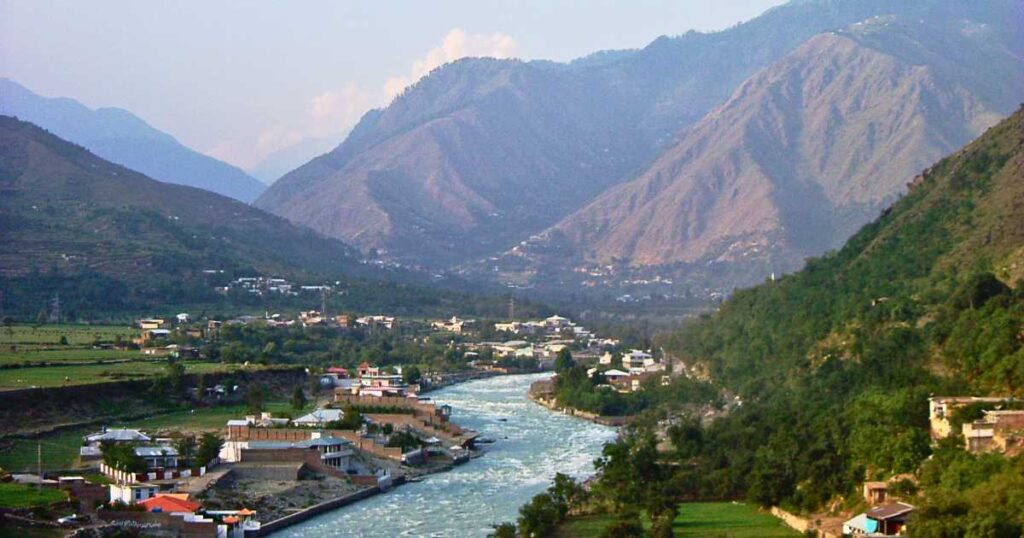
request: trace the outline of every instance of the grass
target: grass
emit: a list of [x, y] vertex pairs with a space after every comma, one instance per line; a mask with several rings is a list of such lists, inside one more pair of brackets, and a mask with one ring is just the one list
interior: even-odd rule
[[89, 345], [97, 338], [103, 341], [112, 342], [119, 335], [126, 341], [139, 336], [139, 330], [128, 326], [106, 325], [98, 325], [56, 324], [54, 325], [14, 325], [9, 328], [0, 328], [0, 343], [7, 344], [48, 344], [59, 345], [61, 336], [66, 338], [69, 345]]
[[[681, 503], [678, 508], [678, 515], [673, 524], [674, 535], [679, 538], [792, 538], [800, 534], [784, 525], [779, 519], [761, 511], [753, 504], [725, 502]], [[560, 526], [555, 536], [559, 538], [575, 538], [596, 537], [609, 525], [614, 521], [614, 517], [605, 515], [573, 517]]]
[[[164, 361], [146, 362], [134, 362], [111, 364], [38, 367], [9, 369], [0, 370], [0, 390], [65, 386], [149, 378], [167, 373]], [[186, 373], [207, 373], [240, 370], [242, 365], [204, 362], [184, 362]]]
[[66, 500], [66, 494], [62, 491], [51, 488], [43, 488], [40, 490], [33, 486], [13, 483], [0, 483], [0, 507], [11, 508], [28, 508], [47, 505]]
[[39, 347], [26, 350], [24, 346], [19, 346], [18, 351], [0, 351], [0, 365], [8, 365], [46, 362], [50, 363], [104, 361], [145, 358], [141, 352], [131, 350], [97, 349], [78, 347]]
[[[127, 342], [138, 336], [139, 330], [125, 326], [66, 325], [18, 325], [0, 328], [0, 365], [46, 362], [76, 362], [138, 358], [142, 357], [141, 352], [110, 349], [92, 349], [93, 341], [112, 342], [118, 337]], [[61, 343], [62, 337], [66, 344]]]
[[[35, 472], [37, 464], [37, 451], [41, 446], [43, 470], [71, 469], [76, 466], [79, 452], [83, 437], [98, 430], [98, 427], [75, 428], [62, 431], [35, 439], [13, 439], [0, 447], [0, 467], [12, 472]], [[178, 429], [191, 431], [204, 430], [222, 430], [228, 419], [242, 417], [249, 413], [245, 405], [232, 405], [201, 408], [193, 410], [185, 409], [171, 412], [144, 419], [108, 424], [107, 427], [123, 427], [140, 429], [149, 433], [165, 429]], [[287, 414], [298, 416], [287, 402], [273, 402], [266, 405], [266, 410], [280, 416]], [[309, 405], [302, 413], [313, 409]]]

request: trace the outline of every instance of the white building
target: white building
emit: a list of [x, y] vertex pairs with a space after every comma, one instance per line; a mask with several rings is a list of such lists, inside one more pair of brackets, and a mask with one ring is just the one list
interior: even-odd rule
[[310, 413], [301, 417], [294, 419], [291, 423], [297, 426], [308, 427], [323, 427], [329, 423], [343, 419], [344, 413], [342, 409], [336, 409], [324, 408], [322, 409], [317, 409]]
[[135, 504], [139, 502], [155, 496], [159, 491], [159, 486], [148, 483], [133, 483], [129, 484], [110, 484], [110, 502], [120, 502], [126, 504]]

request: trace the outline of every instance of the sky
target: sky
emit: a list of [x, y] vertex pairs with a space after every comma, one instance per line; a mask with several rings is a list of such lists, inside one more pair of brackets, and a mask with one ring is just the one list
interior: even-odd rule
[[723, 29], [754, 17], [783, 0], [444, 0], [302, 1], [180, 0], [176, 1], [52, 0], [0, 0], [0, 73], [47, 97], [72, 97], [91, 107], [118, 107], [127, 109], [190, 147], [249, 170], [275, 151], [312, 139], [340, 140], [369, 108], [385, 106], [395, 94], [437, 66], [467, 55], [566, 61], [600, 50], [642, 47], [659, 36]]

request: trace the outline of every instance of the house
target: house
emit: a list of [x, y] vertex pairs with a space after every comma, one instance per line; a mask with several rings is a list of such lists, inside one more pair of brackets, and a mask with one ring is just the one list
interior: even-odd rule
[[139, 327], [143, 330], [148, 330], [159, 329], [165, 324], [165, 320], [158, 318], [149, 318], [145, 319], [140, 319], [138, 322]]
[[962, 431], [965, 447], [968, 451], [976, 453], [987, 452], [993, 452], [1005, 454], [1011, 456], [1024, 452], [1024, 410], [990, 410], [984, 412], [983, 418], [962, 425]]
[[365, 328], [371, 331], [382, 329], [385, 330], [390, 330], [394, 328], [395, 318], [381, 315], [375, 315], [373, 316], [366, 316], [360, 317], [355, 320], [357, 325]]
[[301, 417], [292, 420], [293, 425], [305, 427], [324, 427], [329, 423], [343, 419], [344, 414], [341, 409], [336, 409], [324, 408], [322, 409], [317, 409], [310, 413]]
[[[313, 432], [311, 438], [299, 441], [228, 441], [222, 454], [230, 455], [225, 461], [234, 461], [242, 463], [298, 463], [312, 470], [322, 472], [336, 472], [347, 474], [350, 469], [354, 452], [352, 442], [345, 439], [324, 435], [320, 432]], [[229, 458], [233, 454], [237, 457], [237, 461]], [[227, 447], [229, 443], [237, 446]]]
[[871, 532], [885, 536], [889, 536], [898, 535], [902, 533], [915, 509], [915, 506], [900, 502], [878, 506], [865, 513], [869, 528], [874, 521], [875, 530]]
[[136, 503], [140, 506], [144, 507], [146, 511], [151, 512], [178, 513], [195, 513], [203, 507], [200, 503], [188, 500], [188, 494], [177, 494], [157, 493], [156, 495]]
[[150, 437], [138, 430], [132, 429], [124, 429], [116, 428], [114, 429], [104, 429], [99, 432], [88, 435], [83, 438], [84, 443], [80, 448], [80, 458], [84, 460], [97, 459], [102, 457], [101, 448], [102, 443], [106, 442], [120, 444], [148, 443], [152, 441]]
[[174, 469], [178, 467], [178, 452], [175, 448], [168, 446], [138, 446], [134, 451], [135, 455], [144, 461], [149, 469], [161, 469], [165, 468]]
[[186, 324], [190, 322], [191, 320], [190, 315], [187, 313], [180, 313], [176, 315], [176, 320], [178, 324]]
[[644, 371], [648, 365], [652, 365], [655, 364], [653, 357], [650, 353], [641, 350], [633, 349], [629, 353], [624, 355], [622, 359], [622, 364], [624, 368], [634, 373], [640, 373]]
[[110, 503], [119, 502], [126, 504], [136, 504], [147, 499], [154, 497], [159, 493], [159, 486], [148, 483], [132, 483], [122, 484], [116, 483], [110, 485]]
[[991, 404], [993, 408], [1010, 400], [1005, 397], [933, 397], [929, 398], [929, 413], [931, 437], [936, 440], [945, 438], [954, 433], [950, 420], [955, 411], [972, 404]]
[[455, 316], [447, 320], [436, 321], [432, 322], [432, 328], [437, 331], [444, 331], [457, 333], [461, 333], [476, 328], [476, 320], [470, 319], [461, 319]]
[[889, 485], [887, 482], [875, 481], [869, 481], [864, 483], [863, 488], [863, 495], [866, 502], [871, 505], [878, 505], [885, 502]]
[[556, 315], [554, 315], [544, 319], [544, 324], [548, 332], [558, 332], [565, 328], [569, 328], [573, 325], [570, 319]]
[[604, 372], [603, 373], [605, 377], [609, 382], [613, 382], [626, 379], [630, 376], [630, 374], [621, 370], [616, 369], [612, 369]]
[[342, 367], [333, 366], [325, 368], [325, 373], [336, 374], [340, 377], [346, 378], [350, 375], [347, 369]]

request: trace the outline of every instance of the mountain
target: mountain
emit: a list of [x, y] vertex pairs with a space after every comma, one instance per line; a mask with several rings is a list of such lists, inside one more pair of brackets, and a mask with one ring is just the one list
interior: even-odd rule
[[[735, 294], [716, 314], [694, 323], [665, 344], [668, 350], [743, 398], [742, 410], [704, 431], [700, 452], [691, 462], [694, 474], [715, 490], [768, 505], [785, 504], [813, 511], [833, 502], [836, 495], [858, 498], [859, 482], [913, 472], [920, 483], [903, 498], [921, 507], [913, 531], [923, 536], [1018, 536], [1024, 523], [1024, 504], [987, 502], [1022, 487], [1021, 459], [966, 454], [961, 443], [932, 443], [928, 433], [928, 397], [932, 395], [1024, 395], [1024, 341], [1019, 333], [1024, 321], [1024, 109], [1020, 109], [976, 141], [916, 176], [906, 195], [851, 238], [841, 250], [810, 262], [801, 272]], [[994, 522], [1017, 525], [1014, 533], [985, 532], [995, 513]], [[941, 533], [932, 525], [961, 530]]]
[[637, 266], [749, 265], [750, 269], [738, 275], [732, 286], [758, 281], [771, 271], [792, 271], [806, 258], [837, 247], [901, 193], [907, 181], [928, 164], [958, 148], [1010, 113], [1024, 96], [1024, 44], [1020, 30], [964, 19], [930, 21], [889, 16], [874, 18], [843, 30], [820, 34], [745, 81], [724, 104], [711, 111], [633, 180], [611, 188], [544, 234], [588, 263], [605, 264], [624, 259]]
[[[92, 284], [107, 290], [105, 294], [148, 297], [172, 297], [179, 300], [216, 297], [209, 279], [262, 274], [321, 280], [364, 271], [349, 247], [232, 199], [200, 189], [159, 182], [95, 156], [86, 149], [62, 140], [34, 125], [6, 116], [0, 116], [0, 238], [5, 246], [0, 255], [0, 275], [10, 279], [27, 278], [26, 282], [8, 281], [6, 297], [8, 307], [35, 282], [57, 275], [56, 284], [91, 282], [67, 294], [95, 294]], [[220, 276], [209, 277], [207, 269]]]
[[370, 111], [339, 147], [282, 177], [255, 202], [260, 207], [360, 247], [383, 250], [391, 257], [438, 265], [452, 264], [500, 252], [557, 222], [607, 188], [632, 177], [637, 169], [657, 156], [677, 135], [727, 98], [743, 80], [787, 54], [815, 34], [888, 13], [931, 20], [968, 18], [1005, 25], [1005, 12], [1015, 7], [1011, 1], [997, 0], [969, 4], [939, 0], [894, 3], [871, 0], [820, 1], [788, 3], [746, 23], [710, 35], [693, 32], [674, 38], [661, 37], [640, 51], [620, 51], [569, 64], [468, 58], [436, 69], [381, 110]]
[[257, 164], [248, 170], [250, 174], [267, 185], [273, 184], [277, 179], [319, 155], [326, 153], [338, 145], [338, 139], [328, 137], [326, 138], [310, 138], [280, 149], [271, 153], [265, 157]]
[[[559, 399], [566, 391], [585, 407], [640, 407], [644, 413], [595, 462], [601, 477], [588, 488], [587, 529], [615, 523], [642, 509], [655, 521], [691, 527], [700, 510], [688, 501], [746, 501], [764, 508], [780, 506], [837, 536], [844, 520], [873, 507], [863, 499], [865, 482], [888, 481], [885, 503], [900, 501], [914, 507], [909, 530], [915, 537], [1021, 536], [1024, 526], [1024, 458], [1017, 440], [1022, 432], [1002, 421], [992, 447], [965, 442], [958, 426], [983, 418], [985, 409], [1019, 410], [1024, 389], [1024, 143], [1024, 107], [977, 139], [915, 177], [906, 195], [855, 234], [841, 249], [809, 261], [803, 270], [736, 293], [714, 313], [689, 320], [681, 330], [653, 344], [672, 362], [676, 379], [666, 384], [658, 376], [629, 396], [602, 389], [603, 380], [587, 378], [587, 365], [564, 365], [553, 385]], [[942, 440], [930, 437], [929, 399], [934, 396], [1001, 396], [1005, 403], [968, 405], [945, 414], [954, 434]], [[521, 510], [520, 524], [548, 516], [538, 501]]]
[[102, 158], [138, 171], [160, 181], [196, 187], [250, 203], [265, 189], [264, 185], [238, 168], [195, 151], [181, 144], [170, 135], [154, 128], [138, 117], [125, 110], [114, 108], [91, 109], [72, 99], [66, 98], [46, 98], [38, 95], [10, 79], [0, 79], [0, 114], [12, 116], [40, 125], [60, 137], [81, 145]]

